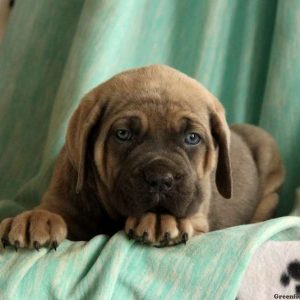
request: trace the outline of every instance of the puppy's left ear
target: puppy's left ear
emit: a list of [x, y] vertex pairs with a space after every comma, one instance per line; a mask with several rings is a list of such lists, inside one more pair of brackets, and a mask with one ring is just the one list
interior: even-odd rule
[[76, 193], [80, 192], [83, 186], [85, 173], [86, 159], [87, 153], [88, 141], [90, 134], [96, 123], [101, 122], [105, 113], [106, 109], [106, 102], [93, 91], [84, 97], [81, 103], [72, 115], [68, 126], [66, 138], [66, 149], [68, 157], [71, 163], [77, 172], [77, 176]]
[[224, 109], [218, 101], [219, 100], [215, 100], [214, 108], [210, 115], [210, 123], [212, 135], [216, 142], [218, 146], [218, 158], [216, 172], [216, 185], [220, 194], [225, 198], [229, 199], [232, 195], [232, 180], [230, 156], [230, 151], [229, 153], [230, 145], [230, 130], [226, 120], [225, 115]]

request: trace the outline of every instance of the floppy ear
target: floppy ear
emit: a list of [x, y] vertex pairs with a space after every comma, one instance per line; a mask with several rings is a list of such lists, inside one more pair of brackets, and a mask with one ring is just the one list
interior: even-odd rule
[[82, 101], [78, 107], [73, 114], [70, 120], [67, 131], [66, 140], [66, 148], [67, 154], [73, 166], [77, 172], [77, 176], [76, 193], [79, 193], [81, 190], [84, 182], [86, 159], [87, 153], [88, 139], [93, 127], [102, 119], [106, 109], [106, 101], [102, 100], [93, 93], [89, 93]]
[[216, 172], [216, 185], [220, 194], [227, 199], [231, 198], [232, 192], [232, 182], [231, 167], [229, 150], [230, 146], [230, 130], [225, 118], [224, 110], [219, 103], [217, 109], [211, 113], [210, 117], [210, 121], [212, 134], [219, 148], [218, 153], [218, 158]]

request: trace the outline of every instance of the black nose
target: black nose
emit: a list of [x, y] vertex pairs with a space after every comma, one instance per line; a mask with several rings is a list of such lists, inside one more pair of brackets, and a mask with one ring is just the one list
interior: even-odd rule
[[170, 173], [160, 174], [150, 173], [146, 173], [144, 178], [150, 188], [150, 192], [168, 192], [173, 187], [174, 179], [172, 174]]

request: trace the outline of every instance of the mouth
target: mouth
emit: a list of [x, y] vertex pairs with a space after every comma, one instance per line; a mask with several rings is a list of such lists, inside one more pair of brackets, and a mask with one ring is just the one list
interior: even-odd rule
[[161, 203], [166, 197], [164, 193], [157, 192], [152, 194], [152, 200], [154, 204], [151, 208], [146, 211], [149, 212], [150, 212], [162, 214], [172, 214], [168, 209], [164, 207]]
[[159, 205], [156, 206], [148, 210], [147, 212], [150, 212], [160, 214], [171, 214], [172, 216], [172, 213], [167, 209]]

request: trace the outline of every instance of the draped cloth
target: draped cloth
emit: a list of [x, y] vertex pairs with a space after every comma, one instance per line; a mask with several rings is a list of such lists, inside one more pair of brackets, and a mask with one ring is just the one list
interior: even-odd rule
[[[289, 214], [293, 206], [295, 189], [299, 183], [300, 155], [300, 106], [299, 102], [300, 88], [300, 1], [222, 0], [75, 0], [71, 1], [35, 0], [16, 1], [3, 41], [0, 46], [0, 219], [14, 215], [37, 204], [46, 188], [53, 169], [53, 164], [63, 144], [68, 120], [83, 95], [96, 85], [123, 70], [155, 63], [167, 64], [197, 79], [219, 98], [225, 107], [229, 123], [246, 122], [259, 125], [272, 133], [277, 141], [287, 170], [277, 215], [281, 217]], [[0, 276], [0, 299], [25, 299], [24, 294], [39, 299], [50, 294], [53, 299], [119, 299], [123, 297], [151, 299], [155, 298], [218, 299], [232, 299], [237, 294], [242, 275], [256, 248], [268, 239], [299, 239], [299, 218], [295, 216], [279, 218], [255, 225], [245, 225], [210, 233], [193, 239], [188, 245], [164, 249], [148, 248], [127, 240], [121, 231], [110, 239], [104, 236], [98, 236], [88, 243], [65, 241], [55, 254], [44, 249], [37, 253], [23, 250], [16, 254], [10, 249], [0, 252], [1, 269]]]

